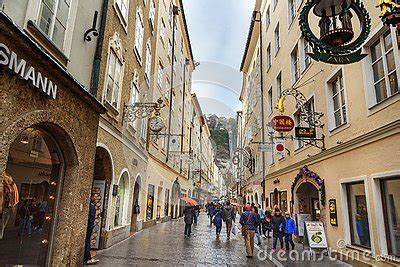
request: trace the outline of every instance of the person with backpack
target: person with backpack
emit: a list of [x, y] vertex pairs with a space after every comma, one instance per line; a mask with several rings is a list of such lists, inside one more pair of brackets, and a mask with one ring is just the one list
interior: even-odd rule
[[274, 211], [274, 215], [272, 217], [271, 221], [271, 225], [273, 232], [273, 251], [275, 251], [277, 246], [277, 242], [279, 238], [280, 244], [280, 249], [282, 249], [284, 248], [283, 237], [283, 230], [285, 229], [286, 225], [285, 219], [284, 218], [281, 214], [281, 213], [280, 209], [276, 207]]
[[211, 202], [207, 207], [207, 214], [210, 220], [210, 226], [212, 226], [213, 218], [215, 210], [215, 206], [213, 202]]
[[260, 217], [260, 225], [258, 230], [259, 230], [260, 235], [263, 235], [265, 239], [266, 223], [265, 218], [265, 214], [263, 210], [262, 209], [261, 205], [259, 203], [258, 208], [258, 213]]
[[285, 240], [285, 244], [286, 250], [289, 250], [289, 242], [291, 245], [292, 250], [294, 250], [295, 246], [295, 245], [293, 241], [293, 234], [295, 234], [296, 230], [296, 226], [295, 221], [291, 217], [289, 212], [286, 212], [285, 217], [285, 228], [283, 224], [280, 225], [280, 228], [284, 229]]
[[223, 218], [221, 205], [219, 204], [218, 203], [214, 211], [214, 216], [212, 221], [216, 227], [216, 236], [218, 240], [222, 229], [222, 218]]
[[254, 238], [256, 230], [259, 224], [260, 223], [258, 214], [254, 213], [250, 204], [246, 204], [244, 208], [245, 208], [245, 210], [242, 214], [239, 222], [242, 226], [242, 234], [244, 237], [246, 248], [246, 256], [247, 258], [251, 258], [253, 257], [254, 247]]

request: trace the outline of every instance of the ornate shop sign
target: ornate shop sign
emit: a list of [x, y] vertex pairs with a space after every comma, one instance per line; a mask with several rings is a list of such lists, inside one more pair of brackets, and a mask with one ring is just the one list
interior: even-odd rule
[[298, 138], [316, 138], [316, 133], [315, 128], [311, 127], [295, 127], [295, 136]]
[[294, 122], [292, 118], [288, 116], [281, 115], [279, 116], [275, 116], [272, 120], [272, 128], [277, 131], [280, 132], [287, 132], [291, 131], [294, 127]]

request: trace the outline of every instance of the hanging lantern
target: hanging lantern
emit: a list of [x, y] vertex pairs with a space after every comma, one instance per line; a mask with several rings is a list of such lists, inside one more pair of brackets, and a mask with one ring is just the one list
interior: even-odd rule
[[[366, 56], [361, 54], [361, 46], [368, 36], [371, 27], [369, 15], [361, 0], [308, 0], [305, 5], [301, 13], [299, 20], [302, 34], [307, 41], [313, 47], [314, 52], [309, 54], [314, 60], [321, 61], [332, 64], [347, 64], [359, 61]], [[313, 14], [319, 18], [319, 39], [313, 32], [309, 24], [309, 15], [312, 9]], [[360, 33], [356, 37], [353, 27], [353, 19], [358, 19], [360, 26]]]
[[384, 24], [388, 26], [395, 26], [400, 24], [400, 0], [378, 0], [377, 8], [378, 6], [379, 8], [380, 6], [381, 12], [380, 16]]
[[353, 39], [354, 35], [352, 24], [351, 20], [353, 16], [351, 12], [349, 7], [352, 2], [351, 0], [322, 0], [317, 3], [314, 8], [313, 11], [315, 15], [321, 18], [319, 22], [320, 34], [320, 40], [325, 43], [329, 44], [333, 46], [338, 46], [343, 45], [349, 42]]

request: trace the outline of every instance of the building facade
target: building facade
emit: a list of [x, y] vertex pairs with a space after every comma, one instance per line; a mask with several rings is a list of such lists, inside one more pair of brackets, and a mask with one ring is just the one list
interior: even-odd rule
[[[297, 22], [300, 11], [305, 1], [259, 1], [255, 11], [261, 11], [262, 25], [264, 82], [265, 123], [264, 127], [276, 135], [269, 127], [269, 123], [278, 112], [274, 107], [278, 98], [285, 89], [296, 88], [306, 97], [305, 107], [309, 110], [325, 113], [321, 120], [325, 127], [316, 129], [317, 138], [322, 140], [311, 143], [318, 146], [307, 145], [307, 140], [286, 138], [284, 142], [286, 150], [284, 154], [270, 152], [265, 187], [266, 194], [263, 200], [269, 208], [276, 205], [285, 211], [290, 211], [296, 219], [301, 229], [304, 220], [323, 221], [329, 247], [337, 249], [343, 254], [350, 255], [349, 259], [371, 264], [390, 266], [394, 264], [379, 257], [383, 255], [391, 255], [393, 260], [400, 253], [399, 232], [400, 208], [398, 190], [400, 183], [399, 155], [400, 151], [400, 123], [398, 113], [400, 109], [399, 78], [400, 73], [399, 48], [394, 28], [383, 26], [379, 18], [379, 11], [372, 2], [364, 2], [372, 20], [371, 34], [363, 45], [363, 50], [367, 55], [362, 61], [348, 65], [331, 65], [312, 61], [307, 53], [311, 52], [309, 44], [303, 39]], [[258, 22], [252, 22], [245, 55], [243, 60], [244, 80], [248, 77], [253, 54], [259, 42]], [[296, 126], [306, 126], [300, 117], [294, 98], [287, 96], [285, 103], [286, 108], [284, 114], [293, 118]], [[244, 93], [243, 109], [250, 100]], [[256, 87], [250, 87], [250, 95], [254, 95]], [[275, 143], [277, 138], [267, 140]], [[244, 122], [244, 131], [248, 131]], [[361, 252], [368, 257], [361, 257]]]
[[146, 215], [147, 174], [148, 155], [146, 150], [147, 146], [147, 118], [141, 118], [127, 120], [128, 107], [136, 103], [152, 102], [152, 78], [154, 71], [154, 52], [157, 38], [157, 27], [158, 1], [153, 0], [143, 1], [122, 1], [108, 1], [106, 9], [107, 13], [104, 23], [104, 34], [99, 57], [100, 67], [97, 84], [92, 88], [93, 92], [108, 110], [100, 119], [96, 152], [95, 168], [92, 193], [96, 194], [100, 205], [96, 213], [98, 225], [92, 236], [92, 248], [106, 248], [125, 239], [135, 232], [145, 227]]
[[103, 1], [93, 1], [89, 4], [81, 1], [14, 1], [2, 0], [0, 4], [0, 61], [1, 107], [0, 200], [1, 227], [0, 238], [0, 265], [78, 265], [83, 261], [83, 257], [90, 191], [92, 184], [92, 179], [99, 114], [105, 112], [104, 108], [89, 92], [96, 42], [83, 41], [87, 30], [91, 28], [95, 11], [101, 11]]

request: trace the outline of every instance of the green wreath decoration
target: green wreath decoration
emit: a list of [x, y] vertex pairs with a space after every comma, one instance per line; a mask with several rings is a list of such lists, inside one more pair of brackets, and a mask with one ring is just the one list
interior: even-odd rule
[[363, 3], [359, 0], [354, 0], [350, 6], [355, 12], [360, 22], [361, 29], [361, 33], [356, 40], [346, 45], [340, 46], [333, 46], [325, 43], [320, 40], [315, 36], [310, 27], [308, 21], [308, 16], [311, 10], [318, 1], [312, 0], [308, 0], [305, 4], [300, 14], [299, 19], [299, 23], [302, 34], [306, 41], [310, 44], [312, 48], [321, 53], [327, 53], [333, 55], [345, 55], [353, 52], [362, 46], [362, 45], [368, 37], [371, 29], [371, 19], [368, 12], [365, 7]]

